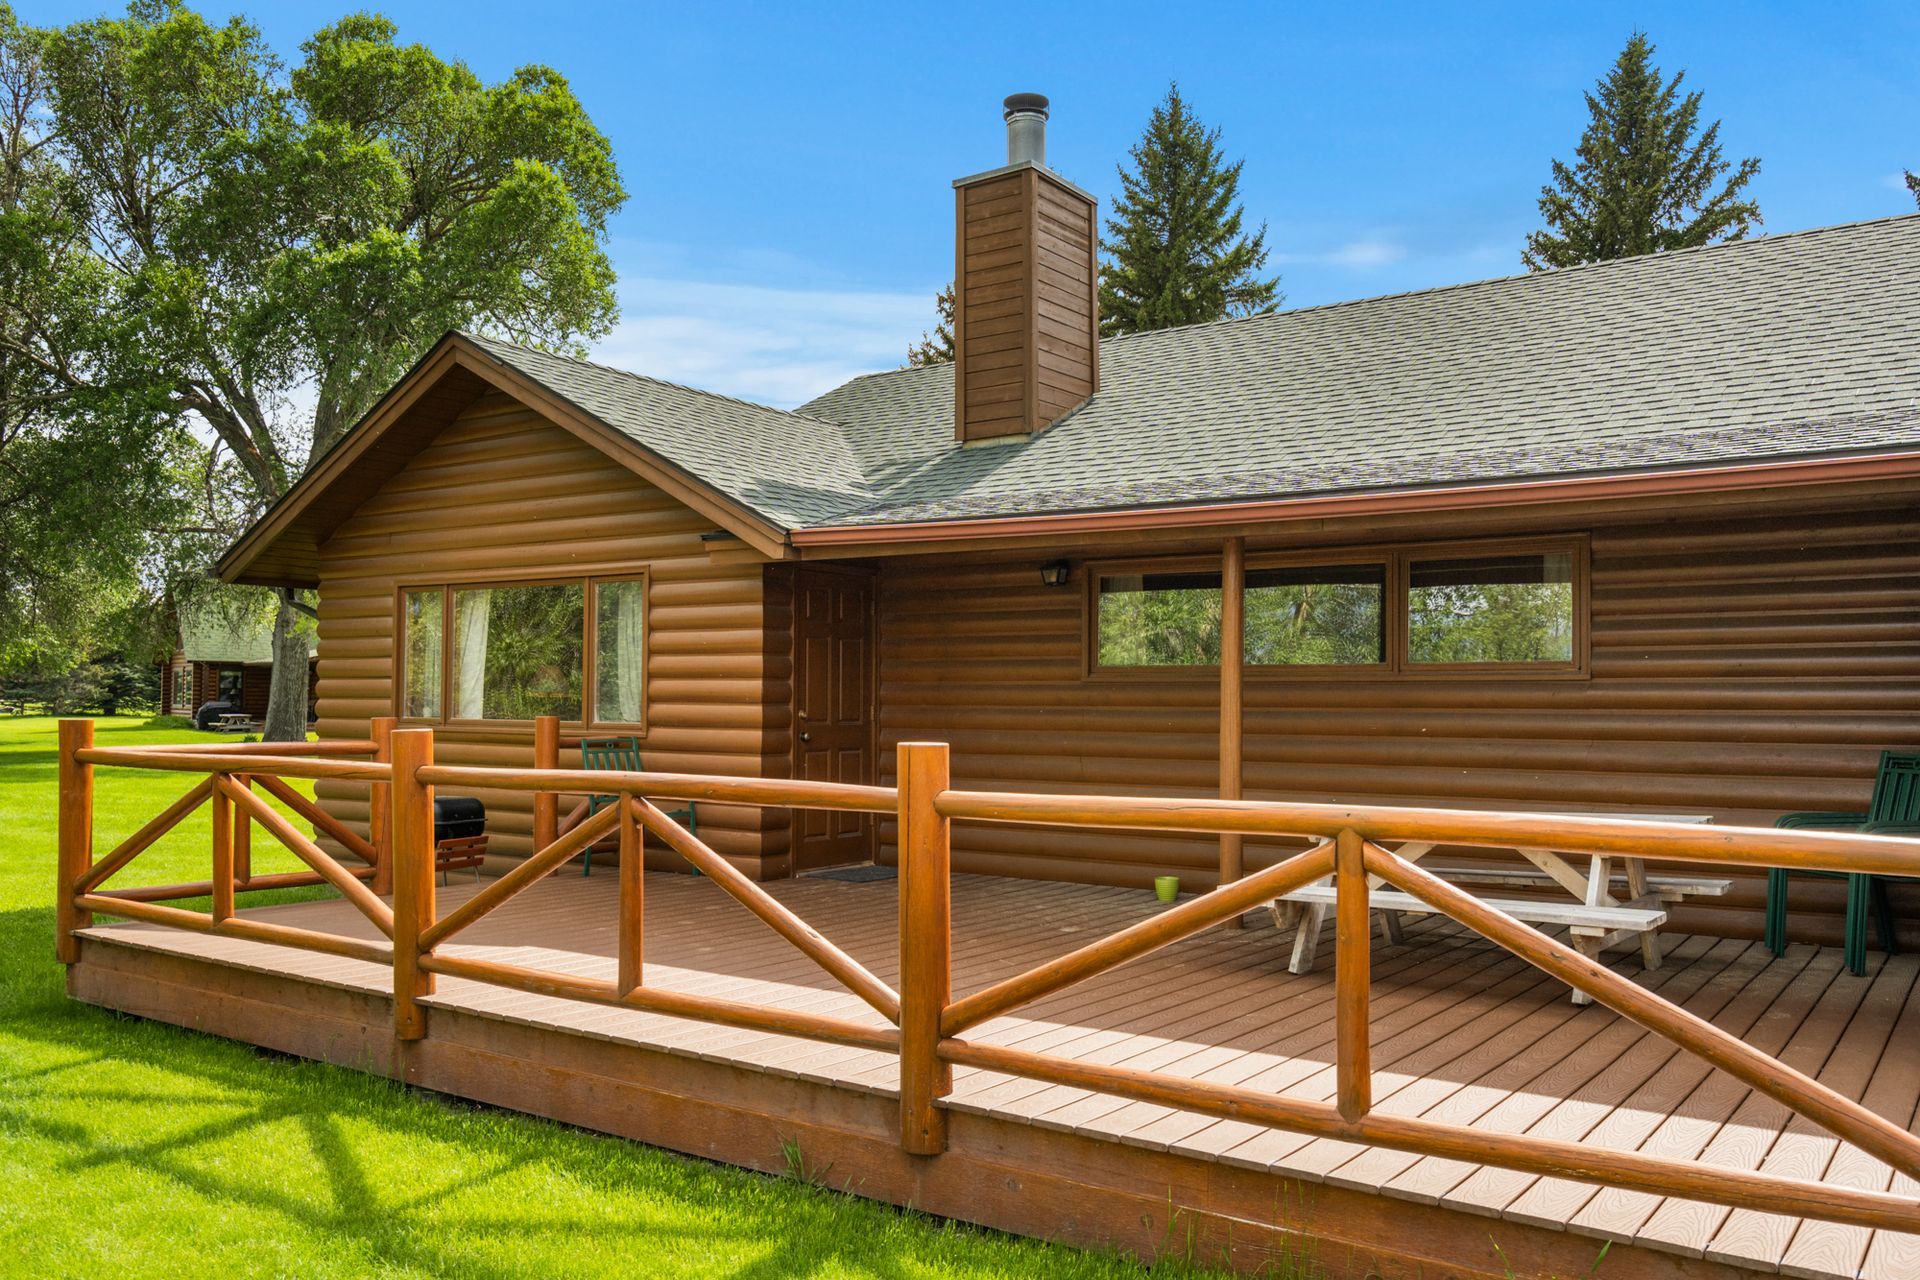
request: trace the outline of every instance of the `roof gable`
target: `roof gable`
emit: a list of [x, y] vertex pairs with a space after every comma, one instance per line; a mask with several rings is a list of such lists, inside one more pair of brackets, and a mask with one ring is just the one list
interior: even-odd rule
[[[780, 412], [495, 341], [453, 332], [442, 339], [400, 382], [233, 545], [215, 567], [225, 581], [269, 585], [318, 585], [318, 547], [360, 504], [425, 448], [477, 395], [493, 388], [514, 396], [771, 557], [784, 555], [784, 534], [805, 507], [775, 502], [789, 491], [776, 485], [715, 484], [708, 459], [723, 457], [734, 444], [757, 449]], [[666, 437], [666, 450], [654, 448], [656, 437]]]

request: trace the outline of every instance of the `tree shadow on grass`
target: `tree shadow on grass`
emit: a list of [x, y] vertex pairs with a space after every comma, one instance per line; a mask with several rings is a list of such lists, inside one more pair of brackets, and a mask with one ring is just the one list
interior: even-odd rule
[[760, 1175], [481, 1106], [437, 1098], [394, 1082], [68, 1002], [52, 959], [52, 911], [25, 908], [0, 913], [0, 981], [0, 1136], [36, 1147], [35, 1162], [79, 1187], [160, 1179], [198, 1200], [144, 1236], [138, 1229], [120, 1244], [134, 1267], [212, 1222], [248, 1247], [307, 1250], [334, 1275], [374, 1271], [475, 1277], [652, 1272], [763, 1280], [819, 1274], [902, 1280], [932, 1272], [953, 1275], [1138, 1276], [1142, 1268], [1117, 1256], [1061, 1250], [907, 1214], [808, 1184]]

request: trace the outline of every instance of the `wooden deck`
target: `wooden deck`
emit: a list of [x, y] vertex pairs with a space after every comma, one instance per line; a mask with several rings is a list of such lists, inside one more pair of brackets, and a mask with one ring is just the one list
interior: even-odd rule
[[[1253, 1270], [1283, 1253], [1306, 1252], [1333, 1275], [1585, 1276], [1603, 1241], [1616, 1241], [1600, 1276], [1718, 1277], [1761, 1273], [1894, 1280], [1920, 1277], [1920, 1238], [1722, 1208], [1295, 1135], [980, 1071], [956, 1069], [949, 1154], [914, 1158], [898, 1153], [894, 1056], [441, 979], [426, 1040], [400, 1045], [389, 1037], [391, 970], [364, 962], [135, 923], [90, 928], [70, 983], [78, 998], [757, 1168], [801, 1165], [836, 1186], [1018, 1231], [1150, 1251], [1188, 1246]], [[1438, 916], [1409, 921], [1403, 946], [1375, 940], [1372, 1027], [1376, 1110], [1915, 1195], [1920, 1188], [1607, 1009], [1571, 1005], [1565, 986]], [[1289, 975], [1287, 936], [1253, 925], [1201, 935], [980, 1027], [973, 1039], [1321, 1099], [1334, 1096], [1331, 945], [1310, 974]], [[1796, 946], [1776, 961], [1758, 943], [1679, 937], [1659, 972], [1616, 952], [1614, 968], [1905, 1127], [1920, 1100], [1920, 957], [1880, 957], [1866, 980], [1844, 974], [1839, 950]], [[655, 874], [646, 878], [647, 985], [880, 1023], [879, 1017], [702, 878]], [[1158, 905], [1140, 891], [956, 875], [953, 888], [954, 992], [960, 996], [1153, 914]], [[615, 877], [566, 870], [484, 918], [446, 951], [572, 974], [612, 977], [616, 944]], [[768, 885], [773, 894], [884, 979], [898, 977], [896, 883], [811, 878]], [[244, 913], [309, 929], [373, 938], [372, 926], [346, 904], [331, 900]], [[443, 912], [474, 892], [459, 876], [439, 893]]]

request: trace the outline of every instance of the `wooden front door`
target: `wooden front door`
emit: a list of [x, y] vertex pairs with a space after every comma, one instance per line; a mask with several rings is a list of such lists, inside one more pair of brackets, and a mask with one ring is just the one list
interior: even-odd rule
[[[794, 580], [793, 777], [865, 785], [874, 780], [874, 699], [873, 576], [867, 572], [805, 568], [798, 570]], [[873, 857], [874, 820], [866, 814], [795, 809], [792, 836], [794, 872], [798, 873], [821, 867], [868, 861]]]

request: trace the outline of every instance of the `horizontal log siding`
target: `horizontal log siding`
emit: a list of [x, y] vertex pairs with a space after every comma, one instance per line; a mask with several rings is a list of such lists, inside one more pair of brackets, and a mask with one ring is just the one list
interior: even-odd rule
[[[365, 738], [370, 717], [392, 713], [394, 672], [393, 595], [397, 584], [514, 575], [537, 578], [650, 571], [647, 733], [642, 742], [645, 762], [661, 770], [759, 776], [767, 771], [769, 749], [784, 753], [784, 712], [778, 741], [769, 746], [770, 717], [761, 698], [765, 681], [786, 679], [763, 660], [762, 568], [756, 563], [715, 565], [700, 537], [714, 525], [505, 395], [490, 395], [475, 402], [396, 477], [366, 501], [321, 548], [318, 680], [320, 733], [327, 738]], [[701, 836], [756, 875], [762, 854], [785, 852], [785, 815], [748, 808], [702, 805]], [[442, 764], [526, 766], [532, 762], [531, 729], [440, 728], [436, 755]], [[494, 852], [519, 857], [530, 847], [531, 805], [525, 794], [483, 794]], [[367, 814], [364, 786], [322, 782], [317, 790], [326, 808], [362, 831]], [[673, 866], [672, 856], [650, 851], [650, 861]], [[578, 767], [577, 753], [568, 750], [561, 765]]]
[[[1592, 534], [1592, 679], [1266, 679], [1246, 680], [1245, 777], [1247, 796], [1404, 803], [1632, 806], [1643, 810], [1710, 811], [1723, 821], [1768, 824], [1781, 810], [1862, 808], [1881, 748], [1920, 744], [1920, 522], [1910, 510], [1595, 528]], [[1053, 551], [996, 563], [929, 557], [881, 566], [881, 769], [891, 769], [893, 743], [906, 738], [951, 741], [956, 786], [1206, 796], [1216, 793], [1218, 693], [1213, 678], [1085, 678], [1081, 573], [1071, 588], [1042, 587], [1036, 565]], [[954, 836], [955, 870], [1147, 886], [1155, 873], [1178, 872], [1189, 890], [1213, 884], [1218, 854], [1215, 841], [958, 823]], [[1680, 909], [1681, 927], [1757, 936], [1764, 880], [1744, 876], [1728, 898]], [[1811, 936], [1838, 936], [1839, 885], [1805, 881], [1795, 894], [1811, 903]], [[1276, 850], [1250, 846], [1249, 868], [1270, 864]], [[882, 857], [893, 857], [891, 829], [884, 831]]]

